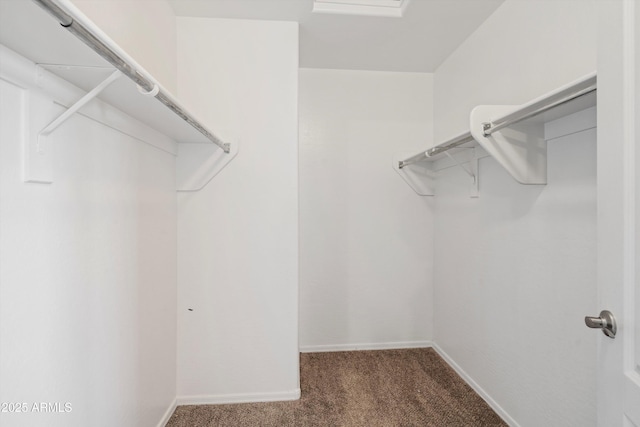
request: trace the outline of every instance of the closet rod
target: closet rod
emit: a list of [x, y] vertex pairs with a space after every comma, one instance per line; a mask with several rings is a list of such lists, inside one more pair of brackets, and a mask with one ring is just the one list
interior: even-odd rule
[[230, 146], [222, 141], [203, 126], [193, 117], [180, 106], [176, 100], [156, 83], [152, 78], [144, 75], [141, 67], [108, 40], [97, 27], [90, 22], [80, 23], [82, 19], [68, 9], [63, 8], [53, 0], [32, 0], [52, 15], [68, 30], [93, 50], [134, 82], [148, 94], [153, 96], [208, 139], [218, 146], [226, 153], [230, 153]]
[[[483, 124], [484, 135], [488, 136], [495, 132], [524, 120], [545, 112], [575, 99], [593, 92], [597, 90], [597, 76], [595, 72], [587, 75], [575, 82], [571, 83], [521, 106], [511, 113], [499, 118]], [[464, 144], [473, 140], [470, 132], [465, 132], [430, 149], [415, 155], [399, 162], [399, 168], [423, 160]]]
[[588, 94], [597, 90], [597, 77], [595, 73], [592, 73], [575, 82], [560, 88], [550, 93], [536, 99], [522, 106], [515, 111], [502, 117], [483, 124], [483, 130], [485, 137], [504, 128], [542, 113], [580, 97]]
[[400, 169], [406, 166], [436, 155], [474, 140], [469, 131], [465, 132], [433, 147], [423, 152], [417, 154], [402, 161], [400, 161], [398, 166]]

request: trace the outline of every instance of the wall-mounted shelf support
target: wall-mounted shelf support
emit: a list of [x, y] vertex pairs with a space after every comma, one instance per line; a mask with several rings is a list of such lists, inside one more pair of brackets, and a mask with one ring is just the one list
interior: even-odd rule
[[482, 126], [484, 136], [488, 136], [504, 128], [540, 114], [578, 98], [591, 93], [597, 90], [597, 77], [594, 72], [576, 81], [555, 90], [549, 93], [520, 106], [513, 106], [512, 111], [487, 121]]
[[392, 167], [417, 194], [423, 196], [434, 196], [436, 193], [435, 189], [436, 181], [441, 170], [453, 167], [459, 167], [470, 177], [469, 186], [470, 197], [474, 198], [478, 197], [479, 191], [478, 166], [479, 158], [476, 147], [459, 147], [454, 153], [444, 152], [444, 159], [439, 162], [414, 162], [409, 165], [405, 165], [401, 167], [402, 162], [399, 159], [406, 155], [406, 152], [397, 153], [394, 157]]
[[461, 162], [456, 159], [450, 152], [446, 151], [445, 155], [464, 171], [471, 179], [470, 184], [470, 197], [475, 198], [479, 196], [478, 158], [476, 154], [476, 148], [469, 148], [473, 151], [472, 159], [468, 162], [468, 166], [466, 166]]
[[470, 120], [470, 131], [475, 140], [518, 182], [522, 184], [547, 184], [547, 150], [544, 135], [544, 117], [540, 120], [529, 120], [555, 108], [594, 92], [597, 88], [597, 80], [595, 72], [522, 105], [501, 106], [485, 105], [474, 108], [471, 113]]
[[470, 173], [459, 161], [447, 152], [455, 148], [465, 148], [479, 145], [491, 156], [520, 184], [547, 184], [547, 153], [545, 137], [545, 122], [591, 107], [596, 103], [597, 78], [596, 73], [591, 73], [575, 81], [522, 105], [481, 105], [473, 109], [470, 116], [470, 130], [424, 151], [397, 161], [394, 167], [398, 172], [407, 166], [417, 163], [432, 163], [442, 158], [442, 154], [449, 157], [475, 179], [475, 187], [477, 192], [477, 156], [475, 162], [476, 172]]
[[484, 133], [487, 117], [497, 116], [513, 110], [514, 106], [478, 106], [472, 110], [470, 118], [470, 129], [474, 138], [486, 152], [494, 158], [516, 181], [522, 184], [547, 184], [547, 146], [544, 136], [544, 122], [524, 123], [519, 123], [486, 136]]
[[230, 153], [225, 153], [210, 144], [192, 144], [184, 143], [178, 145], [178, 156], [176, 160], [176, 185], [177, 192], [187, 193], [200, 191], [237, 156], [239, 149], [239, 143], [233, 138], [226, 137], [227, 140], [231, 140], [230, 149]]
[[439, 154], [462, 145], [473, 141], [474, 140], [470, 132], [465, 132], [441, 143], [425, 151], [399, 161], [399, 167], [400, 169], [411, 164], [429, 159]]
[[[3, 39], [0, 53], [3, 71], [15, 68], [28, 70], [18, 73], [17, 80], [30, 79], [35, 68], [34, 83], [28, 91], [29, 100], [23, 142], [23, 181], [31, 183], [51, 183], [53, 179], [52, 142], [56, 135], [51, 133], [73, 115], [78, 113], [111, 127], [172, 155], [185, 156], [175, 163], [196, 165], [199, 170], [181, 171], [178, 190], [191, 191], [199, 189], [231, 161], [239, 151], [236, 142], [225, 142], [209, 130], [170, 93], [126, 52], [75, 6], [71, 0], [34, 0], [27, 1], [7, 2], [0, 17], [0, 35]], [[114, 69], [119, 71], [104, 80]], [[60, 116], [61, 107], [68, 110]], [[178, 147], [187, 144], [183, 151]], [[39, 29], [34, 36], [33, 28]], [[43, 42], [32, 42], [34, 38]]]
[[433, 170], [433, 166], [431, 163], [423, 162], [418, 163], [414, 161], [410, 168], [402, 166], [400, 159], [407, 157], [408, 152], [400, 152], [395, 154], [394, 158], [392, 162], [392, 167], [415, 193], [422, 196], [431, 196], [435, 195], [435, 186], [436, 174]]
[[456, 160], [454, 156], [452, 156], [449, 152], [445, 152], [445, 155], [449, 158], [465, 172], [475, 181], [476, 177], [473, 171], [470, 170], [461, 163]]
[[71, 116], [74, 114], [87, 103], [98, 95], [112, 83], [123, 75], [120, 71], [116, 70], [106, 79], [77, 101], [62, 114], [43, 129], [38, 136], [47, 136], [55, 130]]
[[134, 82], [144, 91], [153, 96], [178, 116], [219, 147], [226, 153], [230, 153], [231, 147], [222, 141], [190, 114], [138, 64], [111, 40], [94, 24], [77, 11], [67, 0], [32, 0], [56, 18], [61, 25]]
[[116, 69], [112, 74], [90, 91], [83, 96], [60, 115], [40, 131], [35, 137], [31, 136], [27, 139], [28, 147], [25, 148], [24, 177], [24, 182], [37, 183], [52, 183], [53, 179], [53, 169], [52, 165], [53, 159], [53, 151], [50, 145], [47, 141], [49, 135], [86, 104], [97, 96], [110, 85], [124, 75]]

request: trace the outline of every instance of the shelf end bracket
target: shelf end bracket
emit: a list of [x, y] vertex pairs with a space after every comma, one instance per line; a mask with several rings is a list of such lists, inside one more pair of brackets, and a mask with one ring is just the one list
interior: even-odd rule
[[547, 183], [547, 146], [544, 137], [544, 123], [535, 120], [516, 123], [487, 135], [487, 131], [491, 126], [491, 118], [500, 116], [511, 112], [519, 106], [511, 105], [479, 105], [472, 110], [470, 118], [470, 131], [472, 136], [486, 152], [491, 155], [518, 183], [532, 185], [543, 185]]
[[44, 183], [48, 184], [53, 182], [53, 152], [51, 144], [48, 140], [48, 136], [86, 104], [101, 93], [105, 89], [123, 75], [120, 71], [116, 70], [112, 74], [93, 89], [78, 100], [63, 113], [53, 120], [35, 135], [31, 136], [26, 140], [24, 168], [24, 182], [33, 183]]
[[479, 163], [475, 147], [470, 149], [474, 151], [473, 152], [472, 159], [468, 163], [468, 168], [463, 163], [459, 162], [456, 158], [447, 151], [443, 153], [450, 159], [466, 173], [471, 178], [470, 185], [469, 189], [471, 198], [479, 198], [478, 162]]
[[435, 195], [435, 183], [436, 173], [432, 170], [432, 166], [430, 162], [418, 162], [406, 164], [400, 159], [406, 159], [408, 152], [400, 152], [395, 154], [392, 164], [392, 167], [398, 174], [415, 193], [421, 196], [431, 196]]

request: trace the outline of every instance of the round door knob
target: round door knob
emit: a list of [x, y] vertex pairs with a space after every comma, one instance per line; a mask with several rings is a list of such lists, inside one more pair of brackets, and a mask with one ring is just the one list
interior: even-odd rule
[[595, 317], [585, 316], [585, 324], [590, 328], [601, 329], [606, 336], [611, 338], [615, 338], [616, 332], [617, 330], [615, 318], [611, 312], [607, 310], [602, 310], [599, 317]]

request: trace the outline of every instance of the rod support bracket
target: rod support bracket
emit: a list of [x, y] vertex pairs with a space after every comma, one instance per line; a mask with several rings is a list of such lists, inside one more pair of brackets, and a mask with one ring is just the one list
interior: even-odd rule
[[[435, 193], [435, 182], [436, 174], [432, 169], [432, 164], [425, 162], [410, 162], [400, 159], [405, 159], [409, 152], [399, 152], [394, 155], [392, 163], [392, 167], [397, 174], [404, 180], [415, 193], [421, 196], [433, 196]], [[411, 168], [406, 166], [412, 165]]]
[[542, 185], [547, 183], [547, 150], [544, 138], [544, 123], [536, 121], [512, 123], [507, 127], [500, 129], [493, 117], [500, 117], [517, 110], [518, 106], [510, 105], [481, 105], [474, 108], [470, 115], [470, 124], [471, 134], [481, 147], [492, 157], [519, 183], [530, 185]]
[[111, 84], [124, 75], [116, 69], [112, 74], [94, 88], [79, 99], [65, 111], [39, 131], [34, 137], [29, 137], [24, 152], [24, 159], [23, 168], [24, 182], [35, 183], [43, 183], [48, 184], [53, 182], [53, 152], [52, 144], [47, 140], [50, 134], [70, 118], [74, 114], [90, 101], [98, 95]]
[[477, 152], [475, 147], [471, 148], [473, 154], [471, 160], [468, 161], [468, 167], [463, 163], [467, 161], [460, 162], [451, 154], [447, 150], [443, 153], [458, 166], [471, 178], [470, 187], [470, 197], [475, 198], [479, 197], [478, 166], [478, 161]]

